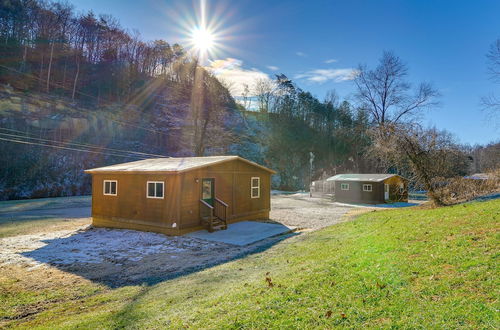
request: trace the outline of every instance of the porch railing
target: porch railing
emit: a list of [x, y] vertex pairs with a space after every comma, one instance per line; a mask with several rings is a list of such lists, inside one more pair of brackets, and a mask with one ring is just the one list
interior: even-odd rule
[[216, 198], [214, 200], [214, 206], [210, 205], [205, 200], [200, 199], [200, 216], [204, 224], [206, 225], [209, 232], [213, 232], [215, 228], [216, 229], [227, 229], [227, 214], [228, 205], [220, 199]]

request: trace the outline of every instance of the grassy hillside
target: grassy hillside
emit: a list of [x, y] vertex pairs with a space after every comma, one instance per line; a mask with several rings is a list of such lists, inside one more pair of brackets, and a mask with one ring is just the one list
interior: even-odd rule
[[[500, 200], [434, 209], [408, 209], [373, 212], [363, 215], [355, 220], [287, 240], [261, 253], [183, 277], [151, 286], [131, 286], [114, 289], [103, 288], [93, 284], [73, 285], [39, 294], [24, 291], [5, 281], [0, 283], [5, 288], [0, 296], [9, 307], [2, 314], [14, 318], [14, 302], [35, 303], [42, 307], [44, 296], [49, 305], [24, 319], [12, 320], [10, 324], [30, 327], [141, 328], [185, 327], [200, 328], [284, 328], [289, 327], [312, 328], [349, 327], [462, 328], [496, 328], [500, 327], [498, 294], [499, 280], [498, 257]], [[68, 298], [62, 298], [65, 291]]]

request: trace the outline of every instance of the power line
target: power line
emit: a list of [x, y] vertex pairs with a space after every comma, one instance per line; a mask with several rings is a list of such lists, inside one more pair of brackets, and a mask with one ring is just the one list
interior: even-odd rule
[[17, 130], [0, 127], [0, 130], [4, 130], [22, 133], [26, 135], [12, 134], [4, 133], [0, 132], [0, 136], [1, 135], [9, 136], [17, 138], [22, 138], [47, 142], [52, 142], [61, 144], [66, 145], [71, 145], [79, 147], [85, 147], [97, 149], [102, 150], [108, 150], [112, 152], [119, 152], [136, 154], [140, 156], [166, 157], [168, 156], [157, 154], [148, 153], [119, 149], [106, 147], [84, 143], [72, 142], [66, 141], [66, 142], [47, 139], [41, 138], [39, 137], [29, 136], [25, 133], [21, 131]]
[[[0, 136], [7, 137], [5, 136], [18, 139], [23, 139], [34, 140], [41, 143], [41, 145], [55, 146], [52, 144], [42, 143], [45, 142], [52, 142], [57, 143], [63, 145], [55, 145], [58, 146], [65, 147], [73, 149], [80, 147], [84, 149], [77, 149], [80, 150], [90, 150], [85, 148], [85, 146], [81, 146], [77, 145], [71, 146], [65, 145], [64, 143], [53, 140], [35, 138], [19, 136], [19, 135], [3, 133], [0, 132]], [[126, 152], [126, 151], [121, 153], [119, 152], [107, 151], [109, 155], [120, 156], [125, 156], [123, 155], [145, 158], [150, 158], [144, 155], [136, 155], [135, 153], [131, 152]], [[101, 149], [98, 147], [92, 147], [90, 146], [86, 148]], [[96, 150], [104, 154], [103, 150]], [[20, 140], [24, 142], [28, 142], [30, 141]], [[106, 148], [101, 148], [104, 149]]]
[[[67, 150], [84, 152], [91, 153], [108, 155], [112, 155], [111, 153], [106, 153], [92, 150], [78, 149], [68, 147], [52, 145], [34, 142], [26, 141], [11, 139], [0, 137], [0, 140], [5, 141], [23, 144], [30, 145], [34, 145], [48, 147]], [[130, 155], [128, 155], [112, 154], [115, 156], [126, 158], [127, 157], [134, 157], [144, 159], [149, 159], [147, 158]]]

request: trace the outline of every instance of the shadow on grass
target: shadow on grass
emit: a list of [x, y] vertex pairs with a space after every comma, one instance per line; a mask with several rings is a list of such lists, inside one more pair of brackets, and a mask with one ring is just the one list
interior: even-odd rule
[[291, 233], [270, 237], [247, 246], [238, 246], [224, 243], [208, 241], [191, 237], [179, 236], [168, 237], [161, 234], [116, 229], [96, 228], [77, 231], [71, 236], [42, 240], [46, 245], [37, 249], [20, 253], [25, 257], [59, 269], [105, 285], [111, 288], [116, 288], [131, 285], [145, 285], [150, 286], [168, 280], [196, 272], [244, 257], [248, 255], [261, 252], [298, 233]]
[[51, 219], [71, 219], [86, 218], [90, 217], [90, 207], [85, 206], [85, 207], [64, 208], [54, 209], [47, 209], [33, 210], [17, 212], [4, 212], [0, 213], [0, 224], [11, 224], [24, 222], [29, 221], [35, 221]]

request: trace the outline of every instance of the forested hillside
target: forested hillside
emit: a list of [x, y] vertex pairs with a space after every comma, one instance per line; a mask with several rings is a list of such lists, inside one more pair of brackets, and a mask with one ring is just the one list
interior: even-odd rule
[[276, 80], [266, 108], [253, 113], [236, 104], [226, 88], [179, 45], [160, 40], [145, 42], [136, 34], [125, 31], [112, 16], [96, 16], [93, 12], [77, 15], [72, 7], [61, 2], [21, 1], [3, 1], [0, 13], [0, 81], [2, 85], [0, 111], [0, 187], [2, 199], [84, 194], [89, 193], [89, 177], [82, 173], [85, 168], [158, 156], [177, 156], [219, 154], [238, 154], [275, 168], [281, 174], [275, 178], [274, 186], [283, 189], [303, 189], [309, 180], [309, 154], [314, 151], [316, 176], [324, 169], [343, 164], [355, 168], [360, 165], [359, 156], [367, 142], [363, 134], [368, 119], [359, 113], [355, 114], [348, 103], [339, 104], [334, 98], [323, 103], [298, 88], [283, 76]]
[[[91, 12], [79, 14], [67, 3], [35, 0], [5, 0], [0, 4], [0, 199], [28, 198], [88, 194], [90, 190], [89, 176], [83, 173], [83, 169], [122, 162], [161, 156], [191, 156], [236, 154], [275, 169], [278, 173], [273, 179], [273, 188], [294, 190], [307, 188], [310, 180], [341, 172], [373, 172], [379, 170], [401, 172], [406, 168], [382, 167], [378, 158], [369, 151], [372, 145], [370, 131], [376, 123], [369, 108], [343, 101], [333, 92], [323, 101], [300, 88], [283, 74], [277, 75], [274, 80], [257, 81], [254, 96], [257, 108], [236, 103], [225, 85], [191, 53], [178, 44], [170, 44], [164, 40], [144, 41], [138, 33], [124, 30], [114, 17]], [[462, 168], [453, 173], [461, 175], [467, 171]]]

